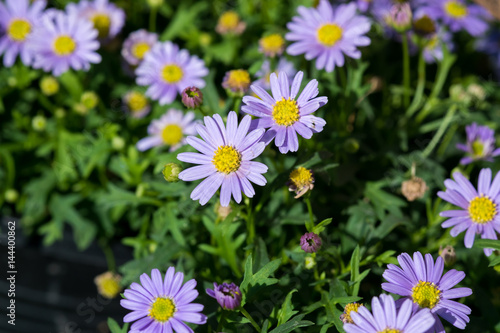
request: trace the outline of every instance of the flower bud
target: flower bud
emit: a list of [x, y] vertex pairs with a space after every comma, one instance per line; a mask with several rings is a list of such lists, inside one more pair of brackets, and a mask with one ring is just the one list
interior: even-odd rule
[[239, 287], [233, 283], [227, 284], [229, 283], [224, 283], [220, 285], [214, 282], [214, 289], [206, 289], [206, 293], [211, 297], [216, 299], [220, 306], [224, 309], [231, 310], [235, 310], [241, 305], [242, 295]]
[[33, 117], [32, 122], [32, 128], [36, 131], [40, 132], [45, 130], [46, 126], [46, 119], [45, 117], [41, 115], [36, 115], [38, 116]]
[[434, 22], [429, 16], [425, 15], [423, 15], [423, 16], [417, 19], [413, 22], [413, 31], [418, 35], [422, 37], [428, 37], [436, 32], [436, 26]]
[[356, 139], [350, 138], [346, 140], [344, 144], [344, 149], [345, 149], [347, 153], [352, 153], [350, 154], [356, 153], [359, 149], [359, 143]]
[[226, 207], [222, 206], [219, 202], [217, 202], [216, 207], [216, 212], [218, 217], [222, 220], [226, 219], [228, 215], [232, 212], [232, 209], [230, 205], [229, 205]]
[[56, 118], [57, 118], [61, 119], [65, 117], [66, 113], [64, 109], [62, 108], [59, 108], [55, 109], [54, 113]]
[[422, 198], [427, 190], [428, 189], [425, 181], [422, 179], [418, 177], [412, 177], [412, 179], [403, 182], [402, 185], [401, 189], [402, 193], [406, 198], [409, 201], [413, 201], [417, 199]]
[[56, 78], [55, 78], [51, 76], [45, 76], [41, 79], [40, 84], [40, 88], [43, 94], [47, 96], [50, 96], [56, 94], [59, 90], [59, 84]]
[[483, 101], [485, 99], [486, 95], [484, 88], [478, 84], [474, 83], [471, 83], [467, 88], [467, 93], [472, 97], [479, 101]]
[[125, 141], [122, 137], [118, 136], [114, 136], [111, 143], [113, 149], [118, 151], [123, 149], [125, 145]]
[[312, 233], [307, 233], [302, 236], [300, 242], [301, 247], [305, 252], [310, 253], [314, 253], [318, 251], [322, 244], [322, 241], [320, 237], [316, 234], [311, 232]]
[[95, 92], [90, 91], [88, 92], [84, 92], [81, 97], [81, 102], [86, 109], [89, 110], [90, 110], [96, 107], [98, 103], [99, 99], [99, 98]]
[[108, 299], [114, 298], [119, 294], [122, 289], [120, 285], [121, 280], [121, 276], [108, 271], [102, 274], [95, 277], [94, 282], [96, 284], [99, 294], [104, 297]]
[[316, 262], [315, 258], [311, 257], [312, 256], [307, 256], [305, 259], [305, 268], [309, 270], [313, 268], [316, 264]]
[[219, 18], [216, 28], [216, 30], [219, 34], [224, 35], [228, 34], [239, 35], [245, 30], [246, 26], [245, 22], [241, 21], [239, 16], [236, 12], [232, 11], [225, 11]]
[[401, 3], [397, 3], [392, 6], [390, 10], [389, 14], [387, 18], [388, 22], [386, 23], [399, 32], [404, 32], [408, 31], [411, 27], [412, 23], [412, 13], [411, 8], [409, 3], [405, 2]]
[[456, 256], [455, 249], [450, 245], [448, 245], [444, 248], [443, 249], [441, 245], [439, 251], [439, 257], [440, 255], [443, 259], [446, 266], [452, 266], [456, 261]]
[[162, 4], [163, 6], [164, 0], [147, 0], [148, 5], [152, 8], [159, 8]]
[[15, 203], [17, 200], [19, 196], [19, 194], [17, 191], [17, 190], [10, 188], [11, 189], [7, 189], [4, 194], [5, 201], [9, 203]]
[[183, 90], [182, 95], [182, 103], [189, 109], [194, 109], [200, 106], [203, 102], [203, 95], [201, 91], [197, 87], [191, 86], [193, 87], [187, 87]]
[[164, 179], [168, 182], [178, 182], [179, 180], [178, 176], [181, 171], [183, 170], [181, 166], [179, 164], [175, 163], [167, 163], [169, 164], [165, 164], [165, 165], [162, 172], [164, 176]]

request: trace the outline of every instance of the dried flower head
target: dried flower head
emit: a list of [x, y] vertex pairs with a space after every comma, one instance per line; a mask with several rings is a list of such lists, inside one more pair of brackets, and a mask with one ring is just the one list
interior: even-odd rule
[[428, 188], [425, 181], [422, 179], [418, 177], [412, 177], [412, 179], [403, 182], [402, 185], [401, 189], [402, 193], [406, 198], [409, 201], [413, 201], [415, 200], [423, 197]]
[[441, 245], [439, 251], [439, 257], [440, 255], [443, 259], [446, 266], [450, 266], [454, 264], [456, 261], [456, 255], [454, 247], [450, 245], [448, 245], [444, 248], [443, 249]]
[[116, 297], [120, 292], [122, 288], [120, 284], [121, 280], [121, 276], [108, 271], [95, 277], [94, 282], [96, 284], [99, 294], [106, 298], [111, 299]]
[[225, 11], [219, 18], [216, 28], [217, 32], [222, 35], [230, 34], [239, 35], [245, 30], [246, 26], [245, 22], [241, 21], [239, 15], [234, 11]]
[[307, 169], [303, 167], [299, 167], [291, 172], [289, 180], [287, 183], [290, 191], [294, 191], [296, 194], [295, 198], [299, 198], [310, 190], [312, 190], [314, 186], [314, 178], [312, 170]]
[[223, 80], [222, 85], [225, 89], [229, 89], [231, 92], [236, 93], [242, 95], [248, 91], [251, 81], [248, 71], [241, 69], [227, 71]]

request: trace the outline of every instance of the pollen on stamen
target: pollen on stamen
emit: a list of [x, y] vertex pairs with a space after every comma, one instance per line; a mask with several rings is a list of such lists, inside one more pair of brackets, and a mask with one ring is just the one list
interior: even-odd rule
[[217, 170], [222, 173], [229, 174], [236, 171], [240, 168], [242, 157], [240, 153], [232, 146], [221, 146], [214, 152], [214, 156], [212, 161]]
[[480, 224], [485, 224], [491, 222], [497, 213], [497, 205], [490, 198], [483, 196], [479, 196], [481, 197], [476, 197], [470, 201], [468, 209], [469, 215], [473, 222]]
[[336, 24], [332, 23], [326, 23], [320, 27], [317, 31], [317, 38], [320, 43], [327, 47], [332, 47], [342, 38], [343, 34], [343, 29]]
[[171, 146], [176, 144], [180, 142], [183, 136], [183, 134], [182, 130], [180, 126], [176, 124], [171, 124], [166, 126], [163, 130], [161, 135], [164, 142], [166, 144]]
[[179, 82], [183, 77], [184, 73], [180, 66], [179, 66], [175, 64], [168, 64], [163, 67], [161, 74], [161, 76], [166, 83], [173, 84]]
[[162, 323], [167, 322], [174, 315], [177, 310], [175, 305], [172, 299], [168, 298], [158, 297], [152, 305], [149, 314], [150, 317], [156, 321]]
[[437, 305], [440, 300], [441, 292], [435, 284], [430, 282], [423, 281], [419, 281], [412, 289], [412, 296], [413, 302], [418, 304], [422, 308], [428, 308], [432, 309]]
[[7, 29], [7, 35], [13, 40], [19, 42], [21, 42], [25, 40], [30, 32], [31, 32], [31, 25], [27, 20], [21, 19], [15, 19], [13, 20], [12, 20]]
[[448, 1], [445, 5], [445, 11], [451, 16], [455, 18], [460, 18], [464, 17], [467, 13], [467, 7], [464, 5], [456, 1], [452, 0], [453, 1]]
[[282, 100], [276, 102], [273, 108], [272, 114], [273, 120], [274, 118], [275, 123], [281, 126], [289, 126], [293, 125], [297, 121], [298, 121], [300, 117], [299, 110], [297, 103], [294, 99], [288, 98], [289, 99], [282, 98]]

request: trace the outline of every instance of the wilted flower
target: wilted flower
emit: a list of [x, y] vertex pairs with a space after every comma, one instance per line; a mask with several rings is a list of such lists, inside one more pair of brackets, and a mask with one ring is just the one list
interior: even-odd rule
[[310, 190], [312, 190], [314, 186], [314, 177], [312, 171], [303, 167], [299, 167], [293, 170], [290, 174], [288, 184], [290, 191], [294, 191], [296, 194], [295, 199], [300, 197]]
[[402, 193], [408, 201], [413, 201], [415, 200], [423, 197], [428, 188], [425, 181], [421, 178], [413, 176], [410, 180], [407, 180], [402, 183], [402, 185], [401, 189]]
[[75, 70], [88, 70], [91, 63], [97, 63], [101, 62], [101, 56], [96, 52], [99, 47], [99, 43], [97, 40], [97, 30], [93, 29], [92, 25], [89, 21], [82, 19], [76, 14], [67, 14], [57, 11], [43, 15], [40, 24], [28, 38], [29, 41], [27, 45], [34, 54], [33, 68], [43, 69], [46, 72], [52, 72], [54, 76], [58, 76], [72, 68]]
[[43, 94], [47, 96], [51, 96], [55, 94], [59, 91], [59, 84], [56, 78], [55, 78], [51, 76], [45, 76], [41, 79], [40, 84], [40, 88]]
[[139, 30], [131, 33], [124, 42], [122, 48], [121, 53], [123, 57], [129, 64], [133, 66], [137, 66], [143, 60], [145, 56], [151, 49], [155, 45], [158, 40], [158, 35], [155, 33], [151, 33], [144, 29]]
[[245, 22], [241, 21], [239, 16], [236, 12], [232, 11], [226, 11], [220, 16], [215, 30], [222, 35], [230, 34], [239, 35], [245, 30], [246, 26]]
[[322, 240], [321, 239], [317, 234], [310, 232], [311, 233], [306, 233], [302, 236], [301, 237], [300, 241], [301, 249], [308, 253], [314, 253], [318, 251], [322, 244]]
[[285, 42], [283, 38], [280, 34], [273, 34], [263, 37], [259, 41], [259, 51], [268, 57], [272, 57], [279, 56], [283, 53], [285, 46]]
[[259, 98], [248, 96], [243, 97], [243, 101], [246, 105], [242, 106], [242, 111], [259, 118], [253, 120], [252, 126], [258, 128], [269, 128], [262, 140], [268, 144], [275, 138], [275, 144], [279, 149], [281, 153], [285, 154], [289, 151], [296, 152], [299, 146], [297, 133], [306, 139], [310, 139], [314, 133], [318, 133], [322, 131], [327, 122], [323, 119], [312, 115], [316, 110], [327, 103], [328, 100], [326, 96], [316, 97], [319, 93], [317, 80], [311, 80], [297, 97], [303, 77], [303, 72], [299, 71], [295, 76], [291, 85], [290, 85], [287, 74], [283, 72], [279, 72], [279, 78], [274, 72], [270, 75], [272, 98], [266, 91], [260, 87], [255, 85], [250, 86], [252, 90]]
[[108, 299], [114, 298], [121, 292], [122, 288], [120, 284], [121, 280], [121, 276], [108, 271], [95, 277], [94, 282], [96, 284], [99, 294]]
[[[477, 191], [469, 180], [463, 176], [459, 171], [452, 174], [455, 181], [449, 179], [445, 180], [446, 192], [439, 191], [437, 196], [461, 209], [455, 210], [441, 211], [440, 216], [450, 218], [443, 222], [441, 226], [445, 228], [453, 227], [449, 233], [454, 237], [466, 230], [464, 242], [466, 248], [472, 248], [476, 234], [480, 234], [482, 239], [498, 239], [495, 230], [500, 233], [500, 217], [498, 214], [498, 205], [500, 202], [500, 173], [497, 173], [492, 183], [492, 174], [491, 169], [482, 169], [479, 174]], [[493, 249], [484, 249], [484, 253], [488, 256], [492, 254]]]
[[179, 180], [179, 173], [183, 170], [181, 166], [179, 164], [175, 163], [166, 163], [162, 171], [164, 178], [167, 182], [178, 182]]
[[491, 162], [493, 161], [493, 157], [500, 155], [500, 148], [495, 148], [495, 139], [494, 130], [493, 130], [486, 126], [481, 126], [476, 123], [472, 123], [471, 125], [466, 126], [467, 142], [464, 144], [459, 143], [456, 147], [461, 150], [467, 153], [467, 156], [460, 160], [461, 164], [465, 165], [478, 160], [485, 160]]
[[242, 296], [240, 289], [236, 284], [232, 283], [228, 284], [229, 283], [224, 283], [220, 285], [214, 282], [214, 289], [206, 289], [206, 293], [211, 297], [216, 299], [219, 304], [223, 309], [234, 310], [238, 308], [241, 304]]
[[264, 143], [260, 141], [264, 133], [264, 129], [256, 129], [248, 133], [250, 127], [251, 117], [246, 115], [238, 125], [236, 112], [232, 111], [228, 115], [226, 127], [219, 114], [204, 118], [205, 126], [198, 124], [196, 130], [203, 140], [190, 136], [185, 140], [200, 153], [187, 152], [178, 154], [177, 158], [181, 161], [199, 165], [184, 170], [179, 174], [179, 178], [184, 181], [192, 181], [206, 178], [191, 192], [191, 199], [199, 201], [201, 205], [205, 205], [220, 187], [220, 202], [223, 207], [228, 206], [232, 196], [238, 204], [242, 199], [241, 191], [250, 198], [256, 194], [250, 182], [263, 186], [268, 182], [262, 174], [267, 172], [268, 167], [260, 162], [251, 161], [262, 153], [265, 147]]
[[439, 251], [439, 256], [443, 259], [446, 266], [452, 266], [456, 261], [456, 255], [454, 247], [450, 245], [448, 245], [444, 248], [443, 249], [441, 245]]
[[156, 44], [151, 51], [146, 54], [144, 59], [135, 72], [137, 76], [136, 83], [142, 86], [148, 86], [146, 94], [154, 100], [158, 100], [161, 105], [172, 103], [175, 99], [178, 93], [181, 93], [187, 86], [195, 86], [201, 88], [205, 87], [205, 82], [202, 78], [208, 74], [208, 70], [205, 66], [204, 62], [196, 56], [190, 56], [187, 50], [179, 50], [178, 46], [170, 42]]
[[141, 284], [135, 283], [131, 284], [130, 289], [125, 289], [124, 294], [125, 299], [120, 300], [121, 306], [132, 311], [124, 317], [123, 321], [127, 323], [135, 321], [130, 327], [130, 331], [135, 331], [144, 332], [146, 329], [152, 332], [190, 332], [191, 330], [184, 322], [194, 323], [198, 325], [205, 324], [207, 318], [201, 312], [205, 306], [193, 302], [199, 294], [195, 288], [197, 283], [193, 278], [183, 285], [184, 274], [180, 272], [175, 273], [175, 267], [169, 267], [163, 280], [162, 275], [158, 269], [151, 270], [151, 278], [145, 273], [140, 276]]
[[201, 91], [201, 90], [196, 87], [192, 86], [193, 87], [188, 87], [183, 90], [182, 95], [182, 102], [186, 107], [190, 109], [194, 109], [200, 106], [203, 102], [203, 95]]
[[123, 10], [107, 0], [96, 0], [90, 1], [86, 0], [82, 0], [77, 3], [69, 3], [66, 8], [69, 14], [74, 14], [80, 18], [84, 18], [90, 21], [98, 32], [99, 39], [110, 39], [116, 36], [121, 30], [125, 22], [125, 13]]
[[395, 30], [399, 32], [403, 32], [407, 31], [411, 28], [412, 22], [412, 13], [410, 5], [408, 2], [402, 2], [400, 3], [396, 3], [391, 7], [388, 18], [388, 25], [395, 29]]
[[31, 51], [27, 46], [27, 42], [34, 29], [40, 22], [41, 17], [46, 4], [46, 0], [39, 0], [32, 4], [27, 0], [6, 0], [5, 3], [0, 1], [0, 55], [3, 55], [3, 63], [5, 67], [11, 67], [19, 54], [24, 65], [29, 66], [32, 61], [33, 55]]
[[[467, 275], [463, 272], [452, 269], [443, 275], [444, 263], [442, 257], [437, 257], [435, 263], [431, 254], [425, 254], [425, 260], [420, 252], [415, 252], [412, 259], [409, 254], [403, 253], [397, 258], [401, 268], [393, 264], [389, 264], [387, 269], [384, 271], [383, 276], [388, 282], [382, 284], [382, 289], [388, 292], [403, 296], [407, 300], [401, 301], [409, 304], [407, 305], [403, 304], [400, 311], [411, 311], [405, 307], [412, 308], [412, 301], [414, 310], [420, 309], [417, 314], [424, 310], [430, 310], [432, 316], [435, 320], [434, 329], [437, 332], [445, 332], [439, 317], [443, 318], [459, 329], [464, 329], [469, 321], [468, 316], [471, 312], [470, 308], [462, 304], [452, 300], [463, 297], [470, 296], [473, 291], [469, 288], [452, 288], [457, 284]], [[427, 328], [420, 327], [419, 332], [426, 332]], [[352, 318], [356, 321], [355, 317]]]
[[354, 323], [350, 315], [352, 311], [353, 312], [358, 312], [358, 309], [363, 306], [365, 306], [361, 303], [360, 303], [352, 302], [354, 303], [349, 303], [344, 307], [344, 311], [340, 318], [344, 324], [349, 323], [353, 324]]
[[433, 326], [435, 320], [427, 308], [416, 312], [412, 312], [412, 304], [411, 300], [406, 300], [400, 303], [401, 305], [398, 309], [392, 296], [382, 294], [378, 297], [373, 297], [371, 302], [372, 308], [371, 312], [364, 306], [359, 307], [357, 312], [350, 312], [353, 323], [345, 323], [343, 328], [348, 333], [417, 333], [424, 333]]
[[146, 116], [151, 111], [151, 107], [149, 102], [146, 96], [141, 92], [133, 90], [135, 91], [129, 91], [123, 98], [123, 99], [127, 112], [128, 110], [133, 118], [142, 118]]
[[140, 151], [144, 151], [156, 146], [161, 146], [166, 145], [170, 147], [169, 151], [174, 151], [185, 144], [185, 135], [194, 135], [196, 132], [195, 127], [197, 122], [193, 121], [195, 116], [193, 112], [188, 112], [184, 115], [182, 111], [174, 109], [170, 109], [157, 120], [153, 120], [148, 127], [148, 132], [149, 136], [138, 141], [137, 144], [137, 149]]
[[226, 73], [223, 80], [222, 85], [225, 89], [228, 89], [234, 93], [242, 95], [247, 92], [251, 82], [250, 77], [248, 71], [241, 69], [236, 70], [232, 70], [227, 72]]
[[328, 0], [321, 0], [318, 8], [308, 8], [301, 6], [298, 9], [300, 16], [295, 16], [287, 26], [290, 31], [285, 37], [288, 40], [293, 42], [287, 49], [287, 54], [294, 55], [305, 54], [305, 59], [310, 60], [316, 58], [316, 69], [324, 69], [328, 72], [332, 72], [336, 66], [341, 67], [344, 65], [345, 59], [344, 55], [358, 60], [361, 56], [361, 52], [356, 48], [360, 46], [366, 46], [370, 44], [370, 39], [364, 35], [370, 30], [371, 26], [370, 20], [366, 17], [362, 16], [356, 14], [357, 7], [355, 3], [345, 4], [340, 4], [334, 9]]

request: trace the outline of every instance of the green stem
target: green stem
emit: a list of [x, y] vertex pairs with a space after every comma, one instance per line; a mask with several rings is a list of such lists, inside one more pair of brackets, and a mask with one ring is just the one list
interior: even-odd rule
[[115, 262], [114, 255], [109, 245], [105, 240], [101, 240], [101, 247], [105, 255], [108, 266], [108, 270], [114, 273], [115, 271], [116, 273], [116, 266]]
[[221, 315], [217, 328], [217, 332], [221, 332], [224, 324], [224, 322], [226, 311], [224, 310], [223, 309]]
[[422, 154], [422, 155], [424, 159], [428, 157], [432, 152], [437, 144], [439, 143], [439, 141], [450, 124], [452, 120], [457, 108], [455, 104], [454, 104], [448, 109], [447, 113], [443, 119], [440, 126], [437, 131], [433, 138], [429, 144], [425, 149]]
[[261, 329], [259, 326], [248, 312], [242, 307], [240, 307], [240, 311], [251, 323], [255, 329], [256, 329], [258, 333], [259, 331], [260, 333]]
[[426, 71], [425, 60], [423, 54], [423, 49], [421, 48], [419, 52], [418, 67], [418, 81], [416, 91], [411, 104], [406, 113], [408, 118], [412, 116], [418, 109], [421, 104], [422, 99], [425, 85]]
[[149, 29], [151, 32], [155, 32], [156, 30], [156, 20], [157, 10], [156, 6], [155, 6], [151, 8], [149, 20]]
[[314, 217], [311, 204], [309, 197], [308, 195], [305, 199], [305, 200], [308, 210], [311, 226], [314, 226]]
[[[250, 200], [249, 203], [247, 207], [248, 214], [247, 215], [247, 232], [248, 230], [247, 244], [249, 245], [253, 244], [255, 236], [255, 221], [252, 210], [251, 204]], [[249, 253], [253, 250], [248, 250]], [[249, 255], [250, 253], [246, 254]]]
[[240, 106], [242, 101], [242, 98], [240, 97], [236, 97], [234, 100], [234, 107], [233, 111], [236, 111], [234, 112], [239, 113]]
[[408, 108], [410, 101], [410, 62], [408, 42], [408, 38], [407, 38], [406, 34], [402, 34], [403, 61], [403, 74], [404, 96], [404, 106]]
[[344, 91], [347, 91], [347, 76], [344, 67], [337, 67], [337, 68], [339, 74], [339, 78], [341, 82], [342, 86], [344, 89]]

